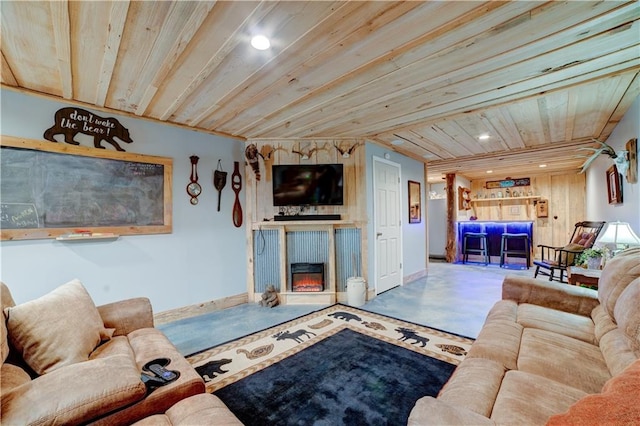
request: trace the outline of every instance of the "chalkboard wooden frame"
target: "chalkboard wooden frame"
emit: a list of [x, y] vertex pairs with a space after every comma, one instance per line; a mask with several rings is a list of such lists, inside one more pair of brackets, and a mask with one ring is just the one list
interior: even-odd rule
[[163, 175], [162, 220], [161, 224], [146, 225], [116, 224], [109, 226], [86, 226], [82, 223], [75, 224], [65, 227], [46, 227], [42, 225], [38, 227], [7, 229], [0, 230], [0, 240], [19, 240], [55, 238], [62, 235], [82, 231], [97, 233], [112, 233], [120, 235], [153, 234], [172, 233], [172, 177], [173, 159], [166, 157], [153, 156], [77, 146], [46, 141], [35, 140], [3, 135], [0, 141], [0, 148], [18, 148], [49, 153], [63, 154], [100, 159], [121, 161], [128, 163], [141, 163], [162, 166]]

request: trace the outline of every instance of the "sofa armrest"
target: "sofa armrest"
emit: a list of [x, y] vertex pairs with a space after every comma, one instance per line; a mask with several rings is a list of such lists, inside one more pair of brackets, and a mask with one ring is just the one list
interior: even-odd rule
[[103, 320], [105, 328], [115, 328], [114, 336], [122, 335], [126, 335], [137, 329], [154, 327], [153, 313], [151, 304], [148, 298], [134, 298], [98, 306], [98, 310]]
[[408, 426], [445, 425], [475, 425], [479, 426], [488, 425], [496, 425], [494, 421], [477, 413], [462, 407], [455, 407], [445, 402], [429, 396], [418, 399], [411, 412], [408, 421]]
[[140, 373], [133, 359], [125, 355], [115, 355], [110, 357], [83, 362], [62, 367], [17, 387], [2, 395], [1, 408], [3, 424], [11, 425], [16, 424], [28, 425], [35, 424], [83, 424], [97, 417], [143, 399], [146, 394], [146, 388], [140, 378]]
[[592, 310], [599, 304], [596, 291], [576, 286], [551, 282], [547, 282], [531, 278], [509, 275], [503, 280], [502, 293], [503, 300], [512, 300], [518, 303], [526, 303], [533, 304], [583, 316], [590, 316]]

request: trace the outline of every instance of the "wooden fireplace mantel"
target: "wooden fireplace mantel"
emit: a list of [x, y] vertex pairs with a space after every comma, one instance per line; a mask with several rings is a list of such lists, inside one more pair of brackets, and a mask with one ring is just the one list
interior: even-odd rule
[[[280, 276], [277, 288], [281, 304], [333, 304], [342, 300], [337, 288], [336, 268], [336, 249], [335, 230], [341, 228], [361, 228], [362, 224], [353, 221], [337, 220], [324, 220], [318, 221], [313, 220], [309, 221], [263, 221], [252, 224], [252, 231], [267, 230], [278, 230], [279, 248], [278, 259]], [[287, 256], [287, 232], [305, 232], [307, 231], [317, 231], [326, 233], [328, 240], [328, 257], [324, 273], [325, 281], [324, 291], [294, 291], [289, 288], [288, 264], [290, 260]], [[262, 294], [254, 293], [254, 300], [258, 302]]]

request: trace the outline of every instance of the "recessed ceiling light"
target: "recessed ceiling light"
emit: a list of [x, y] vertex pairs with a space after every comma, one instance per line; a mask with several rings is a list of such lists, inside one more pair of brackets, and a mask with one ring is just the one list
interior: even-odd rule
[[426, 153], [421, 156], [426, 159], [430, 159], [435, 157], [435, 155], [431, 153]]
[[540, 168], [544, 168], [548, 166], [545, 164], [540, 164], [539, 166]]
[[493, 173], [493, 170], [487, 170], [486, 173], [488, 174]]
[[251, 40], [251, 45], [256, 49], [261, 50], [265, 50], [269, 49], [270, 45], [270, 41], [269, 40], [266, 36], [262, 35], [255, 35]]
[[478, 136], [478, 139], [482, 141], [488, 140], [490, 137], [490, 135], [488, 134], [482, 134]]
[[401, 145], [405, 142], [404, 141], [399, 139], [396, 139], [391, 142], [392, 145], [397, 146]]

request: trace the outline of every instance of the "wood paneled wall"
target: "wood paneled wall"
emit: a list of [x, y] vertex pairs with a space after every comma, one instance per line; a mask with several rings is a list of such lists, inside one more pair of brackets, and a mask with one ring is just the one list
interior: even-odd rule
[[[514, 178], [531, 177], [531, 186], [515, 188], [518, 192], [531, 190], [532, 194], [548, 201], [548, 217], [542, 218], [537, 218], [533, 199], [528, 207], [525, 201], [516, 198], [502, 202], [501, 209], [498, 201], [475, 203], [478, 220], [534, 220], [533, 240], [535, 257], [540, 258], [540, 250], [535, 247], [539, 244], [558, 246], [563, 246], [567, 244], [577, 222], [594, 219], [585, 217], [586, 191], [586, 183], [585, 174], [567, 173], [562, 174], [554, 173], [525, 176], [511, 176]], [[472, 199], [479, 194], [497, 193], [498, 189], [486, 190], [486, 181], [505, 180], [505, 176], [493, 176], [489, 179], [471, 181], [471, 193]]]
[[[247, 221], [247, 283], [248, 301], [258, 301], [261, 295], [256, 293], [254, 278], [253, 237], [253, 230], [261, 227], [265, 220], [271, 221], [279, 212], [279, 207], [273, 206], [271, 166], [281, 164], [343, 164], [344, 202], [343, 206], [324, 206], [312, 207], [313, 210], [302, 212], [306, 214], [341, 214], [341, 221], [331, 226], [359, 227], [361, 239], [361, 262], [363, 274], [366, 280], [367, 262], [367, 251], [366, 170], [365, 143], [361, 140], [307, 140], [299, 141], [271, 140], [248, 140], [247, 145], [254, 143], [262, 155], [259, 160], [260, 172], [260, 180], [256, 180], [256, 174], [249, 164], [245, 163], [245, 217]], [[280, 258], [286, 257], [285, 245], [281, 244]], [[344, 294], [336, 294], [337, 301], [344, 301]], [[347, 156], [343, 155], [338, 149], [351, 153]], [[312, 221], [309, 226], [311, 230], [316, 223]], [[309, 159], [303, 159], [303, 155], [307, 155]], [[330, 260], [330, 265], [334, 264], [334, 260]]]
[[[344, 170], [344, 204], [340, 206], [324, 206], [312, 207], [313, 211], [304, 213], [329, 214], [340, 214], [342, 220], [357, 223], [367, 221], [366, 202], [366, 181], [365, 146], [363, 141], [353, 139], [349, 141], [319, 140], [305, 140], [301, 141], [281, 140], [249, 140], [247, 144], [254, 143], [264, 158], [259, 158], [261, 180], [257, 182], [255, 174], [250, 166], [246, 164], [246, 202], [247, 218], [250, 224], [260, 222], [266, 219], [271, 220], [279, 211], [279, 207], [273, 207], [271, 169], [272, 165], [285, 164], [343, 164]], [[344, 151], [351, 149], [351, 153], [348, 157], [344, 157], [335, 146]], [[300, 153], [308, 155], [309, 159], [304, 159]]]

